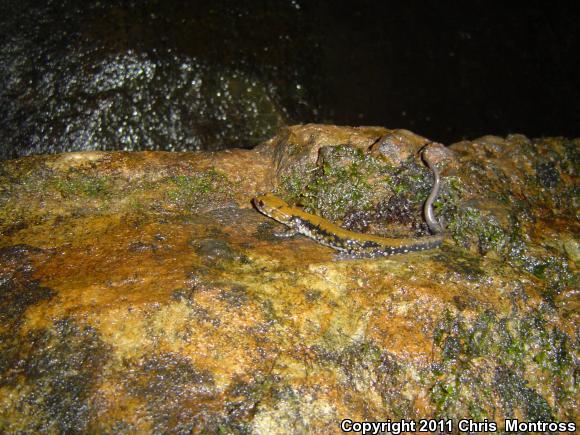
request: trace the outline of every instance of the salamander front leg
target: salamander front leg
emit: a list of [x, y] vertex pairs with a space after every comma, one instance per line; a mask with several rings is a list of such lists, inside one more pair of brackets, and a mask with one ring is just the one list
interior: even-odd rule
[[295, 229], [291, 228], [287, 228], [277, 231], [273, 231], [273, 235], [278, 238], [289, 238], [297, 236], [299, 234]]

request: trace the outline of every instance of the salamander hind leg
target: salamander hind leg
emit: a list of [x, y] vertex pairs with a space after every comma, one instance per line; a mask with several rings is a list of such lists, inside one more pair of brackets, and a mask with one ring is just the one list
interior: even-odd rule
[[339, 252], [333, 255], [333, 260], [338, 261], [354, 260], [371, 258], [372, 257], [362, 255], [358, 253], [351, 252], [345, 251], [339, 251]]

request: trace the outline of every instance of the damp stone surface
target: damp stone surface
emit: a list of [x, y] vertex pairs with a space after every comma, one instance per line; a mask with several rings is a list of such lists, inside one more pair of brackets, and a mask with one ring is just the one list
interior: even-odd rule
[[250, 203], [253, 196], [271, 191], [295, 205], [358, 232], [417, 238], [428, 234], [420, 210], [433, 181], [418, 152], [429, 140], [411, 132], [380, 127], [355, 128], [323, 125], [299, 125], [286, 128], [254, 149], [213, 152], [84, 152], [28, 157], [0, 162], [0, 431], [5, 433], [72, 432], [340, 433], [340, 420], [369, 421], [434, 418], [492, 420], [502, 429], [504, 420], [577, 422], [578, 389], [578, 170], [580, 141], [561, 138], [529, 139], [522, 135], [492, 136], [429, 149], [444, 181], [435, 211], [445, 222], [448, 236], [440, 249], [383, 258], [338, 260], [333, 250], [304, 237], [280, 238], [283, 226], [257, 212]]

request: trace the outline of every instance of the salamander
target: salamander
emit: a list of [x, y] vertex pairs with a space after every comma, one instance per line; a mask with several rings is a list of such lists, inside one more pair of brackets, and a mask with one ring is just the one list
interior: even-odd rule
[[440, 234], [444, 228], [435, 220], [432, 205], [437, 195], [440, 181], [435, 168], [423, 154], [426, 162], [435, 175], [435, 182], [430, 195], [424, 205], [424, 215], [430, 229], [437, 234], [418, 238], [390, 238], [353, 232], [345, 229], [325, 219], [291, 206], [279, 197], [269, 194], [254, 198], [253, 203], [259, 212], [285, 225], [296, 232], [308, 237], [321, 244], [335, 249], [349, 256], [360, 257], [372, 257], [386, 256], [436, 248], [442, 244], [443, 236]]
[[421, 155], [426, 164], [433, 174], [434, 178], [434, 183], [431, 191], [427, 199], [424, 204], [423, 211], [425, 220], [431, 232], [435, 234], [438, 234], [444, 231], [444, 227], [443, 222], [437, 221], [434, 214], [433, 205], [438, 195], [441, 182], [439, 173], [435, 165], [430, 160], [425, 152], [426, 146], [421, 154]]

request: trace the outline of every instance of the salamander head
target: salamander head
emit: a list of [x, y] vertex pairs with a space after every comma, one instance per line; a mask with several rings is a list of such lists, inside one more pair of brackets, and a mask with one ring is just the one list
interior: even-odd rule
[[271, 194], [261, 195], [263, 196], [254, 197], [253, 202], [254, 206], [262, 213], [280, 222], [290, 226], [293, 215], [292, 209], [285, 201]]

